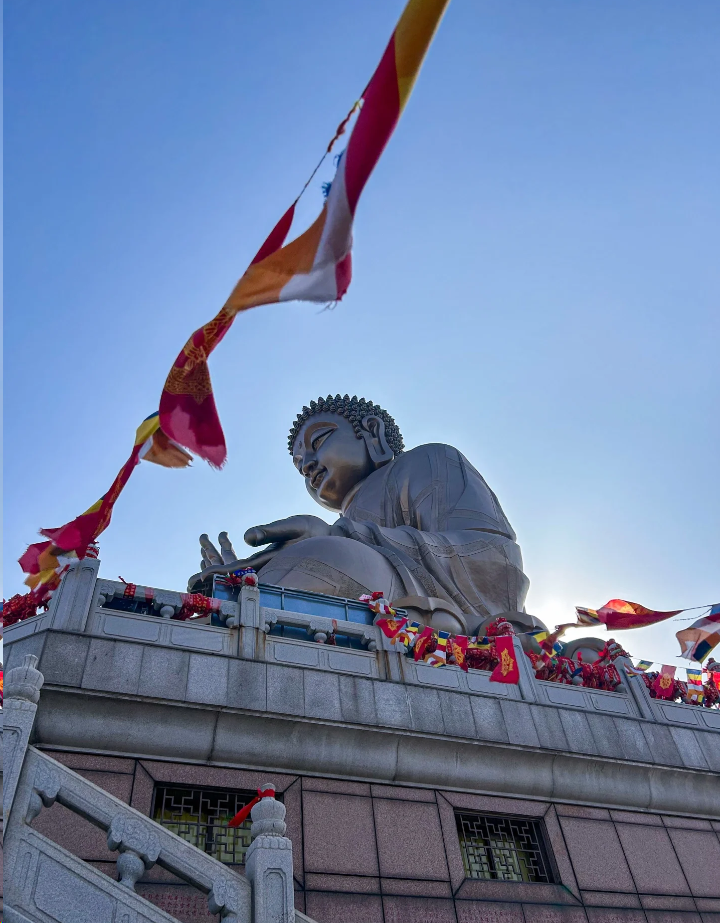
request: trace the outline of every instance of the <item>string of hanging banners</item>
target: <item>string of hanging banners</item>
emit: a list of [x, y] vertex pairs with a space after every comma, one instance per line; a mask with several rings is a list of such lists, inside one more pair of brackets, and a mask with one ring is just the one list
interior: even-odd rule
[[[227, 458], [225, 440], [215, 403], [208, 362], [211, 353], [224, 338], [239, 313], [258, 306], [293, 301], [325, 304], [338, 302], [345, 295], [352, 277], [352, 236], [354, 219], [360, 196], [393, 133], [411, 93], [425, 57], [449, 0], [409, 0], [371, 79], [337, 129], [319, 163], [298, 196], [271, 231], [217, 315], [193, 333], [173, 363], [160, 397], [159, 410], [148, 417], [138, 429], [133, 450], [105, 495], [77, 518], [58, 528], [40, 530], [46, 541], [31, 545], [19, 560], [33, 594], [22, 606], [44, 605], [70, 560], [83, 559], [89, 546], [109, 525], [113, 507], [133, 471], [142, 459], [170, 468], [188, 467], [194, 453], [215, 467], [221, 467]], [[298, 202], [334, 145], [357, 113], [345, 150], [339, 155], [333, 183], [324, 184], [324, 199], [320, 213], [309, 228], [286, 244]]]
[[[503, 618], [496, 619], [485, 628], [487, 633], [484, 637], [455, 635], [410, 621], [405, 617], [399, 617], [380, 592], [359, 598], [367, 603], [373, 612], [383, 614], [374, 622], [389, 640], [414, 660], [435, 667], [454, 665], [465, 671], [471, 668], [491, 671], [490, 682], [519, 683], [519, 674], [513, 637], [517, 634], [513, 626]], [[565, 646], [558, 640], [568, 627], [577, 626], [560, 625], [553, 633], [540, 629], [521, 633], [537, 642], [541, 652], [525, 651], [537, 679], [614, 692], [622, 680], [615, 663], [620, 656], [629, 660], [627, 652], [613, 639], [608, 640], [593, 662], [585, 661], [579, 651], [574, 659], [564, 654]], [[664, 665], [656, 672], [650, 671], [653, 661], [641, 661], [634, 667], [626, 667], [628, 674], [641, 676], [652, 697], [715, 708], [720, 702], [720, 663], [710, 660], [706, 667], [707, 679], [703, 682], [703, 669], [687, 669], [687, 683], [675, 677], [676, 667]]]

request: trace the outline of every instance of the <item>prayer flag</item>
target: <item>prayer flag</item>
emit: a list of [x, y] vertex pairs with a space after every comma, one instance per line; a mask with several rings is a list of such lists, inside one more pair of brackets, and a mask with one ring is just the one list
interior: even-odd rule
[[417, 637], [414, 646], [414, 657], [415, 661], [423, 660], [427, 648], [433, 637], [433, 629], [427, 625], [422, 630]]
[[[325, 303], [341, 300], [351, 281], [352, 226], [359, 197], [392, 134], [410, 94], [427, 51], [449, 0], [409, 0], [378, 66], [361, 97], [362, 105], [346, 149], [341, 156], [323, 210], [309, 229], [283, 247], [294, 217], [296, 201], [279, 221], [215, 318], [193, 334], [175, 361], [166, 382], [159, 405], [163, 431], [214, 466], [221, 466], [227, 457], [224, 436], [216, 410], [207, 359], [226, 334], [238, 313], [258, 305], [297, 300]], [[343, 132], [346, 119], [336, 135]]]
[[404, 617], [399, 619], [383, 618], [378, 619], [375, 623], [392, 642], [394, 644], [402, 628], [408, 623], [408, 619]]
[[676, 667], [671, 665], [662, 665], [660, 673], [653, 683], [652, 686], [656, 694], [657, 698], [669, 699], [673, 698], [674, 682]]
[[397, 635], [396, 641], [406, 646], [406, 651], [411, 649], [415, 643], [421, 626], [419, 622], [413, 622], [404, 626]]
[[648, 671], [654, 662], [641, 660], [634, 667], [626, 665], [624, 667], [625, 671], [630, 675], [640, 675]]
[[436, 650], [427, 655], [425, 659], [425, 663], [431, 666], [441, 666], [447, 664], [447, 652], [448, 640], [450, 636], [449, 632], [441, 630], [437, 632], [437, 645]]
[[697, 704], [701, 704], [704, 697], [704, 691], [702, 679], [702, 670], [698, 670], [687, 668], [688, 696], [691, 702]]
[[50, 541], [31, 545], [19, 561], [25, 572], [30, 574], [25, 583], [34, 587], [51, 579], [63, 562], [62, 556], [72, 552], [78, 558], [83, 559], [91, 542], [101, 534], [110, 522], [114, 505], [136, 465], [143, 459], [168, 467], [184, 467], [190, 464], [192, 457], [180, 446], [160, 431], [159, 415], [155, 411], [138, 428], [132, 453], [117, 475], [108, 492], [80, 516], [63, 526], [52, 529], [42, 529], [41, 533]]
[[648, 609], [638, 604], [619, 599], [612, 599], [597, 611], [583, 607], [576, 607], [579, 625], [593, 626], [603, 624], [610, 630], [624, 630], [642, 627], [660, 622], [685, 610], [662, 611]]
[[467, 662], [468, 636], [456, 635], [450, 640], [451, 651], [456, 663], [463, 671], [467, 672], [469, 667]]
[[490, 677], [491, 682], [519, 684], [519, 670], [512, 636], [500, 636], [495, 639], [495, 644], [498, 660], [498, 664], [493, 671]]
[[676, 633], [676, 637], [681, 647], [681, 657], [695, 661], [702, 662], [720, 641], [720, 603], [712, 606], [710, 612], [687, 628]]

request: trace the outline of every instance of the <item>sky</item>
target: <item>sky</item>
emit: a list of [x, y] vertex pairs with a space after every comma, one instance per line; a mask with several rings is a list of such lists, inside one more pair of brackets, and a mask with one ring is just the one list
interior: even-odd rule
[[[361, 199], [355, 224], [354, 279], [345, 299], [332, 312], [297, 303], [259, 308], [241, 315], [209, 363], [230, 457], [221, 473], [198, 461], [186, 472], [141, 464], [115, 507], [112, 524], [100, 540], [102, 576], [179, 591], [199, 568], [198, 535], [227, 529], [239, 550], [246, 528], [300, 512], [334, 518], [312, 503], [287, 454], [286, 433], [301, 406], [329, 392], [364, 396], [390, 410], [409, 447], [439, 441], [458, 447], [488, 480], [517, 533], [530, 583], [526, 609], [551, 625], [572, 620], [575, 604], [596, 608], [617, 596], [663, 610], [720, 602], [717, 343], [720, 330], [718, 55], [719, 4], [709, 0], [452, 0], [401, 122]], [[105, 492], [132, 448], [135, 427], [156, 408], [169, 366], [190, 333], [216, 313], [267, 233], [296, 196], [378, 61], [402, 8], [402, 0], [335, 1], [185, 0], [18, 0], [5, 6], [4, 595], [23, 590], [17, 559], [41, 529], [73, 519]], [[636, 657], [680, 665], [674, 622], [614, 635]], [[302, 199], [299, 230], [320, 208], [327, 164]]]

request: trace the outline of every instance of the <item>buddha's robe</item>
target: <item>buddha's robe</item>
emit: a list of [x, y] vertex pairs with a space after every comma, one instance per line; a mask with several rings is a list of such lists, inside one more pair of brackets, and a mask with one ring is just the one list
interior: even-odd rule
[[[521, 554], [515, 535], [497, 499], [480, 474], [456, 448], [440, 444], [428, 444], [404, 453], [363, 480], [345, 501], [330, 538], [307, 539], [290, 546], [260, 572], [261, 581], [346, 596], [357, 596], [361, 592], [381, 590], [392, 600], [410, 596], [431, 597], [452, 602], [463, 614], [469, 627], [503, 611], [522, 611], [529, 583], [523, 572]], [[348, 541], [366, 546], [362, 550]]]

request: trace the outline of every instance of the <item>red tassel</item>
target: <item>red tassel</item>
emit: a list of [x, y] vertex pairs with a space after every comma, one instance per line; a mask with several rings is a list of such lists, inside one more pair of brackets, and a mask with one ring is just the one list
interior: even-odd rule
[[272, 788], [262, 791], [258, 789], [258, 795], [254, 798], [245, 806], [228, 822], [228, 826], [234, 828], [241, 826], [250, 814], [253, 807], [264, 797], [275, 797], [275, 792]]

